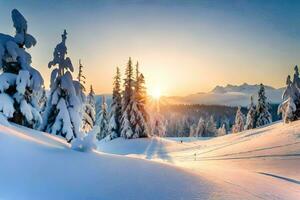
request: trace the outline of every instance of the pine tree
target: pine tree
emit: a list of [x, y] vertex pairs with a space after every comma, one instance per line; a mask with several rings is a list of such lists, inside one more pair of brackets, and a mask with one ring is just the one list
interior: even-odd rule
[[267, 99], [265, 95], [265, 91], [264, 86], [263, 84], [260, 84], [260, 88], [258, 94], [258, 101], [256, 110], [257, 114], [256, 128], [257, 127], [263, 126], [272, 122], [272, 118], [271, 115], [268, 110], [269, 108], [269, 104], [267, 103]]
[[219, 136], [223, 136], [227, 134], [225, 133], [227, 133], [225, 124], [223, 124], [217, 131], [217, 135]]
[[196, 131], [197, 127], [197, 125], [196, 124], [192, 124], [190, 127], [190, 130], [189, 137], [197, 137]]
[[284, 91], [282, 96], [283, 102], [279, 105], [278, 110], [278, 114], [282, 114], [282, 116], [284, 123], [287, 123], [293, 121], [297, 119], [295, 113], [297, 109], [295, 102], [298, 99], [296, 93], [297, 95], [297, 89], [296, 89], [294, 84], [291, 82], [290, 75], [288, 75], [286, 83], [287, 85], [285, 90]]
[[114, 78], [113, 86], [113, 90], [112, 99], [110, 116], [109, 125], [109, 129], [110, 139], [113, 139], [117, 137], [120, 137], [121, 127], [122, 107], [121, 85], [121, 76], [119, 68], [117, 66], [116, 73], [116, 74]]
[[137, 62], [136, 67], [136, 77], [134, 95], [134, 100], [133, 105], [132, 116], [134, 116], [134, 118], [132, 122], [134, 128], [133, 129], [138, 136], [139, 137], [148, 137], [149, 133], [149, 126], [148, 128], [149, 121], [149, 117], [145, 107], [147, 101], [147, 97], [145, 83], [144, 76], [139, 71], [139, 65]]
[[97, 124], [100, 128], [99, 132], [97, 134], [97, 139], [100, 140], [104, 138], [109, 135], [108, 118], [108, 114], [106, 101], [105, 96], [102, 96], [102, 102], [101, 111], [100, 111], [98, 119]]
[[244, 119], [245, 119], [244, 115], [241, 111], [241, 107], [239, 106], [237, 110], [235, 119], [235, 123], [232, 128], [232, 132], [235, 133], [242, 132], [244, 129]]
[[203, 118], [200, 118], [197, 125], [196, 132], [196, 136], [199, 137], [205, 136], [206, 128], [206, 124]]
[[247, 130], [255, 128], [256, 112], [256, 108], [253, 101], [253, 97], [251, 95], [251, 100], [250, 100], [251, 102], [248, 108], [247, 118], [246, 119], [246, 123], [244, 129]]
[[297, 64], [294, 68], [294, 76], [292, 84], [288, 76], [287, 85], [289, 86], [286, 91], [285, 91], [283, 95], [283, 99], [284, 101], [290, 97], [292, 98], [296, 107], [296, 109], [293, 113], [293, 119], [291, 120], [296, 120], [300, 118], [300, 80], [298, 67]]
[[135, 130], [132, 129], [131, 118], [132, 109], [134, 100], [134, 85], [133, 68], [131, 59], [130, 57], [126, 67], [125, 74], [124, 85], [124, 89], [122, 99], [122, 108], [121, 127], [121, 137], [127, 138], [128, 139], [137, 137], [134, 133]]
[[43, 114], [43, 123], [40, 129], [47, 132], [65, 137], [69, 143], [73, 139], [78, 137], [82, 137], [82, 133], [80, 132], [81, 122], [82, 101], [78, 98], [76, 88], [71, 74], [74, 70], [72, 63], [69, 57], [67, 57], [67, 49], [66, 45], [67, 33], [65, 29], [62, 35], [62, 40], [55, 48], [53, 55], [53, 60], [49, 62], [48, 66], [49, 68], [59, 66], [53, 70], [51, 74], [51, 79], [50, 92], [45, 112]]
[[296, 105], [294, 103], [293, 99], [290, 97], [287, 99], [279, 105], [278, 110], [279, 115], [281, 112], [282, 114], [282, 118], [284, 123], [288, 123], [293, 121], [295, 118], [294, 113], [296, 110]]
[[0, 113], [1, 123], [8, 124], [8, 120], [18, 124], [33, 128], [37, 128], [42, 123], [42, 119], [40, 114], [39, 99], [41, 96], [43, 83], [43, 79], [39, 72], [31, 66], [31, 55], [26, 50], [37, 44], [35, 38], [27, 32], [27, 21], [18, 10], [13, 9], [11, 15], [16, 33], [14, 37], [0, 33], [0, 68], [2, 72], [0, 75], [0, 106], [1, 110]]
[[84, 113], [83, 120], [83, 125], [82, 129], [86, 132], [92, 130], [94, 126], [96, 118], [96, 111], [95, 93], [94, 93], [92, 85], [91, 84], [90, 89], [88, 96], [86, 98], [86, 102], [84, 106], [84, 110], [83, 115]]
[[147, 95], [146, 92], [144, 76], [139, 72], [138, 63], [136, 67], [136, 75], [134, 80], [133, 69], [131, 58], [130, 57], [125, 71], [124, 88], [122, 100], [122, 106], [121, 129], [121, 136], [128, 139], [143, 137], [149, 137], [149, 118], [145, 107]]
[[81, 60], [79, 60], [79, 69], [77, 79], [80, 84], [81, 84], [82, 90], [83, 91], [85, 91], [85, 87], [84, 86], [86, 78], [83, 74], [83, 66], [81, 62]]
[[77, 78], [76, 82], [75, 80], [73, 81], [77, 96], [78, 96], [82, 104], [84, 105], [86, 100], [86, 97], [84, 93], [86, 90], [84, 85], [85, 83], [85, 79], [86, 79], [84, 75], [83, 74], [83, 65], [81, 64], [81, 60], [79, 60], [79, 69]]
[[151, 124], [152, 135], [153, 135], [157, 136], [162, 137], [166, 136], [166, 122], [160, 112], [159, 105], [159, 100], [157, 100], [156, 103], [155, 109], [153, 110], [152, 119], [152, 126]]
[[164, 120], [161, 114], [157, 113], [156, 113], [154, 117], [154, 119], [152, 127], [152, 135], [158, 136], [160, 137], [164, 137], [166, 134], [166, 125]]
[[216, 124], [213, 116], [212, 115], [206, 125], [206, 129], [205, 136], [210, 137], [216, 136], [217, 132]]

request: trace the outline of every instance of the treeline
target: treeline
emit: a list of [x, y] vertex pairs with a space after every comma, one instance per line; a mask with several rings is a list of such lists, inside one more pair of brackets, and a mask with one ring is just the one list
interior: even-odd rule
[[[198, 135], [200, 134], [193, 130], [198, 128], [199, 121], [210, 122], [210, 124], [215, 124], [217, 130], [220, 128], [226, 128], [226, 133], [231, 132], [232, 127], [235, 123], [235, 117], [238, 107], [234, 107], [222, 105], [213, 105], [191, 104], [178, 104], [174, 105], [170, 104], [160, 104], [161, 113], [166, 121], [166, 136], [173, 137], [187, 137], [191, 135]], [[277, 113], [278, 104], [269, 104], [269, 110], [274, 121], [280, 120], [280, 116]], [[246, 116], [248, 112], [248, 107], [241, 107], [241, 112]], [[215, 123], [211, 123], [212, 120]]]

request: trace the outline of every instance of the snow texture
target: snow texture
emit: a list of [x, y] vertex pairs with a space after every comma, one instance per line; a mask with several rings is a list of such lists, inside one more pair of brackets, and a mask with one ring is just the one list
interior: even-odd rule
[[86, 135], [81, 138], [78, 137], [73, 140], [71, 144], [71, 148], [75, 150], [85, 152], [89, 152], [97, 148], [96, 141], [96, 135], [99, 131], [99, 126], [94, 126], [92, 130], [87, 133]]

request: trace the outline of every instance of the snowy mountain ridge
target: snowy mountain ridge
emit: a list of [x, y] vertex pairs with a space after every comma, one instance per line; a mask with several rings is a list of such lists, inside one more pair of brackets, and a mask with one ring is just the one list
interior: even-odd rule
[[[255, 84], [251, 85], [246, 83], [244, 83], [240, 85], [236, 85], [228, 84], [225, 86], [221, 86], [217, 85], [212, 91], [211, 89], [211, 93], [227, 93], [232, 92], [249, 93], [254, 93], [258, 91], [260, 86], [259, 84]], [[265, 90], [277, 90], [273, 87], [265, 85]], [[282, 88], [279, 88], [278, 90], [282, 90]]]
[[[207, 93], [203, 92], [198, 93], [185, 96], [178, 96], [162, 97], [163, 102], [171, 104], [196, 104], [215, 105], [238, 106], [247, 106], [250, 102], [250, 97], [253, 96], [255, 102], [256, 101], [259, 88], [259, 85], [256, 84], [252, 85], [245, 83], [241, 85], [233, 85], [229, 84], [225, 86], [217, 86]], [[270, 86], [265, 85], [265, 90], [268, 102], [270, 103], [277, 104], [282, 101], [282, 95], [284, 88], [279, 88], [277, 89]]]

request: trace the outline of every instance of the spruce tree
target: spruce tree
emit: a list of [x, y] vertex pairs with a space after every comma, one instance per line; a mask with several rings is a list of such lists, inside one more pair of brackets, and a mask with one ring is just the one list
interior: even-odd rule
[[110, 116], [109, 125], [109, 129], [110, 139], [113, 139], [117, 137], [120, 137], [121, 127], [122, 107], [121, 85], [121, 76], [119, 68], [117, 66], [116, 73], [116, 74], [114, 78], [113, 86], [113, 90], [112, 99]]
[[217, 131], [217, 136], [222, 136], [226, 135], [226, 131], [227, 133], [226, 128], [225, 124], [224, 123]]
[[92, 130], [94, 126], [96, 118], [96, 111], [95, 93], [94, 93], [92, 85], [91, 84], [89, 94], [87, 95], [86, 100], [84, 107], [84, 110], [83, 115], [84, 113], [83, 120], [83, 125], [82, 129], [86, 132]]
[[248, 112], [247, 114], [246, 123], [244, 129], [247, 130], [255, 128], [256, 118], [256, 108], [253, 101], [253, 97], [251, 95], [250, 104], [248, 108]]
[[19, 11], [13, 8], [11, 15], [15, 31], [15, 35], [14, 37], [0, 33], [0, 68], [2, 72], [0, 75], [0, 113], [1, 123], [8, 124], [8, 120], [18, 124], [33, 128], [37, 128], [42, 123], [42, 119], [40, 114], [39, 99], [41, 96], [43, 83], [43, 79], [38, 71], [31, 66], [31, 55], [26, 50], [36, 45], [36, 41], [34, 37], [27, 32], [27, 21]]
[[293, 83], [290, 78], [290, 76], [289, 74], [287, 78], [286, 85], [287, 85], [284, 91], [282, 96], [283, 102], [279, 105], [278, 110], [278, 114], [282, 114], [282, 118], [285, 123], [287, 123], [293, 121], [297, 119], [295, 112], [296, 112], [297, 108], [295, 103], [297, 102], [296, 100], [298, 99], [297, 94], [297, 89]]
[[256, 128], [257, 127], [263, 126], [272, 122], [272, 118], [271, 115], [268, 110], [269, 109], [269, 105], [267, 101], [267, 97], [265, 96], [265, 92], [264, 85], [262, 84], [260, 84], [260, 88], [258, 94], [258, 101], [256, 110], [257, 114]]
[[75, 88], [77, 96], [78, 96], [81, 101], [81, 102], [84, 106], [86, 99], [86, 97], [84, 92], [86, 91], [84, 84], [85, 84], [85, 79], [86, 79], [84, 75], [83, 74], [83, 66], [81, 62], [81, 60], [79, 60], [79, 68], [78, 73], [77, 80], [72, 81], [74, 82], [74, 84]]
[[206, 125], [206, 130], [205, 128], [206, 133], [205, 131], [205, 136], [210, 137], [216, 136], [217, 132], [216, 124], [213, 116], [211, 116]]
[[124, 89], [122, 99], [122, 107], [121, 128], [121, 137], [127, 138], [128, 139], [135, 138], [139, 137], [133, 132], [136, 131], [132, 129], [133, 127], [131, 121], [133, 120], [132, 117], [132, 112], [134, 100], [134, 82], [135, 84], [133, 73], [133, 68], [131, 59], [130, 57], [125, 70]]
[[237, 110], [235, 119], [235, 123], [232, 128], [232, 132], [235, 133], [242, 132], [244, 129], [244, 122], [245, 118], [243, 113], [241, 111], [241, 107], [239, 106]]
[[190, 130], [189, 137], [197, 137], [196, 131], [197, 127], [197, 125], [196, 124], [192, 124], [190, 127]]
[[105, 96], [103, 94], [102, 99], [102, 101], [101, 110], [99, 114], [98, 121], [97, 119], [97, 124], [100, 128], [99, 132], [97, 134], [97, 139], [100, 140], [104, 138], [109, 135], [108, 118], [109, 117], [108, 114], [106, 100]]
[[159, 104], [159, 100], [157, 100], [156, 103], [155, 109], [151, 112], [153, 112], [151, 116], [152, 120], [150, 121], [152, 121], [151, 125], [152, 135], [162, 137], [166, 136], [166, 122], [160, 112]]
[[147, 100], [147, 96], [144, 77], [139, 71], [139, 65], [137, 62], [136, 67], [136, 79], [135, 83], [133, 107], [132, 114], [132, 118], [133, 116], [131, 123], [132, 123], [134, 132], [139, 136], [137, 137], [148, 137], [149, 133], [149, 126], [148, 128], [149, 122], [149, 117], [145, 107]]
[[206, 128], [206, 124], [203, 118], [201, 117], [198, 122], [196, 130], [196, 136], [199, 137], [205, 136]]
[[85, 87], [84, 86], [86, 78], [83, 74], [83, 66], [81, 62], [81, 60], [79, 60], [79, 67], [77, 79], [80, 84], [81, 84], [82, 90], [83, 91], [85, 91]]
[[53, 60], [49, 62], [48, 66], [49, 68], [57, 66], [51, 73], [51, 77], [50, 92], [45, 111], [43, 114], [43, 123], [40, 129], [47, 132], [65, 137], [69, 143], [73, 139], [78, 137], [82, 137], [82, 133], [80, 132], [81, 122], [81, 115], [82, 103], [80, 99], [78, 98], [75, 87], [71, 72], [75, 71], [74, 70], [72, 63], [69, 57], [67, 57], [67, 49], [66, 45], [67, 33], [65, 29], [62, 35], [62, 41], [55, 47], [53, 55]]

